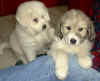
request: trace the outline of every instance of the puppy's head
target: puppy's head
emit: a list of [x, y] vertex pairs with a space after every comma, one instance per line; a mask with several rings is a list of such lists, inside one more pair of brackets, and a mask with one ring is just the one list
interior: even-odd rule
[[16, 18], [19, 24], [20, 24], [24, 27], [26, 27], [26, 29], [30, 29], [34, 31], [39, 32], [44, 30], [48, 27], [50, 19], [47, 8], [45, 6], [42, 2], [36, 1], [27, 1], [29, 2], [25, 2], [20, 5], [17, 10], [16, 14]]
[[89, 16], [86, 16], [83, 12], [79, 10], [73, 10], [75, 9], [71, 10], [64, 14], [65, 15], [61, 18], [60, 29], [61, 33], [66, 42], [70, 45], [78, 45], [84, 42], [85, 39], [86, 41], [86, 39], [91, 41], [95, 39], [95, 32], [94, 27], [92, 21], [87, 17]]

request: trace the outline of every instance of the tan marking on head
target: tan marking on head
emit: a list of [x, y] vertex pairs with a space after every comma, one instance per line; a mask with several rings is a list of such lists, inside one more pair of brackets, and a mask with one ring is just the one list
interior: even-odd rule
[[[61, 24], [61, 30], [63, 34], [63, 35], [67, 37], [67, 36], [69, 33], [73, 33], [78, 37], [80, 41], [82, 40], [86, 40], [84, 39], [89, 37], [90, 39], [90, 40], [96, 37], [94, 36], [95, 34], [93, 24], [91, 25], [93, 26], [88, 26], [91, 24], [91, 20], [89, 18], [86, 14], [79, 10], [73, 10], [75, 9], [71, 10], [65, 13], [63, 17], [61, 18], [61, 22], [62, 26]], [[68, 28], [69, 26], [70, 28], [71, 29]], [[87, 33], [88, 30], [89, 33]]]

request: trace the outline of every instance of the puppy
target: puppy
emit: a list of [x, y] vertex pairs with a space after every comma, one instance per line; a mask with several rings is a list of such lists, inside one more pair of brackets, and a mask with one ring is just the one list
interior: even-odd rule
[[60, 36], [59, 36], [61, 39], [56, 40], [51, 46], [50, 52], [49, 50], [48, 53], [49, 54], [54, 57], [53, 58], [55, 62], [55, 69], [56, 75], [59, 79], [63, 80], [68, 74], [68, 54], [74, 54], [78, 57], [78, 61], [81, 67], [82, 67], [86, 69], [90, 68], [92, 66], [92, 62], [90, 56], [89, 58], [89, 54], [91, 54], [90, 50], [91, 50], [93, 43], [93, 42], [95, 38], [95, 33], [93, 23], [89, 18], [89, 17], [85, 15], [82, 11], [73, 9], [67, 12], [61, 17], [61, 21], [59, 22], [60, 26]]
[[47, 51], [49, 47], [49, 44], [53, 41], [54, 35], [54, 29], [50, 27], [50, 23], [49, 25], [50, 19], [47, 8], [45, 6], [42, 2], [36, 1], [27, 1], [29, 2], [25, 2], [20, 5], [17, 10], [16, 15], [16, 21], [17, 19], [16, 27], [12, 34], [10, 35], [9, 42], [6, 46], [6, 44], [0, 45], [2, 46], [1, 49], [2, 49], [7, 46], [10, 46], [16, 54], [16, 56], [24, 62], [24, 64], [25, 64], [35, 59], [38, 53], [39, 54], [40, 52], [44, 52], [43, 53]]

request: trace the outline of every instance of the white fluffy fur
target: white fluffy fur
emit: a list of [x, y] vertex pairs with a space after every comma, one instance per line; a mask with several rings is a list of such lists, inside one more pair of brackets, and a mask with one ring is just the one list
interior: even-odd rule
[[[83, 38], [79, 38], [75, 33], [77, 32], [78, 26], [81, 27], [86, 27], [87, 29], [88, 25], [89, 21], [87, 21], [88, 19], [88, 17], [83, 14], [83, 12], [75, 10], [71, 10], [66, 13], [64, 15], [61, 19], [62, 27], [61, 25], [61, 30], [64, 36], [61, 40], [59, 39], [54, 42], [53, 43], [50, 50], [49, 50], [48, 54], [52, 55], [55, 62], [55, 68], [56, 76], [60, 79], [62, 80], [65, 79], [65, 78], [68, 74], [68, 54], [76, 54], [74, 55], [78, 56], [78, 60], [81, 67], [86, 68], [86, 69], [91, 67], [92, 66], [92, 62], [89, 56], [88, 56], [90, 53], [90, 49], [91, 51], [92, 45], [93, 43], [88, 40], [88, 38], [84, 38], [84, 41], [82, 42], [79, 41]], [[72, 45], [69, 41], [72, 37], [73, 38], [77, 40], [76, 44]], [[87, 36], [86, 35], [88, 36], [85, 31], [87, 31], [86, 29], [84, 30], [82, 30], [84, 31], [78, 34], [82, 36], [83, 35]], [[71, 26], [72, 30], [67, 30], [66, 26]], [[63, 22], [62, 20], [63, 18]]]
[[[49, 50], [45, 48], [48, 48], [47, 45], [49, 46], [49, 44], [53, 41], [54, 37], [54, 29], [50, 27], [49, 22], [50, 22], [50, 18], [48, 12], [48, 11], [44, 4], [38, 1], [29, 1], [24, 3], [23, 3], [19, 6], [16, 14], [16, 18], [18, 23], [16, 23], [16, 27], [12, 34], [10, 36], [9, 41], [9, 45], [13, 50], [16, 54], [16, 56], [20, 59], [25, 63], [26, 63], [35, 59], [37, 54], [42, 51], [45, 52], [45, 50]], [[46, 25], [46, 28], [44, 30], [42, 29], [43, 25]], [[1, 49], [3, 49], [5, 46], [6, 45], [2, 45]], [[35, 19], [39, 20], [37, 21], [33, 20]]]
[[[78, 60], [81, 67], [86, 68], [90, 68], [92, 64], [92, 62], [89, 56], [91, 47], [92, 47], [92, 43], [87, 39], [84, 40], [84, 42], [80, 43], [81, 39], [80, 38], [76, 36], [75, 32], [77, 31], [75, 30], [71, 31], [67, 36], [66, 32], [67, 33], [65, 26], [66, 24], [70, 26], [71, 24], [72, 26], [72, 28], [77, 25], [86, 27], [87, 29], [88, 20], [89, 20], [86, 15], [85, 17], [80, 11], [73, 10], [68, 12], [70, 15], [69, 15], [65, 13], [63, 17], [61, 18], [63, 26], [62, 30], [61, 30], [64, 36], [63, 39], [57, 39], [55, 35], [54, 34], [55, 30], [50, 27], [49, 22], [50, 20], [47, 8], [45, 7], [43, 3], [36, 1], [28, 1], [30, 2], [26, 2], [20, 5], [18, 9], [16, 14], [16, 18], [18, 22], [17, 24], [16, 22], [16, 27], [14, 31], [11, 35], [9, 39], [9, 43], [3, 44], [1, 45], [0, 50], [2, 53], [1, 49], [3, 49], [6, 45], [10, 44], [8, 45], [14, 50], [16, 54], [19, 58], [20, 59], [25, 63], [26, 63], [35, 59], [37, 54], [42, 50], [42, 51], [49, 47], [47, 47], [47, 45], [52, 43], [53, 42], [49, 51], [48, 52], [49, 55], [53, 57], [55, 64], [55, 73], [58, 78], [62, 80], [68, 75], [68, 54], [72, 53], [78, 56]], [[69, 41], [71, 38], [75, 38], [77, 41], [76, 45], [71, 45]], [[84, 32], [79, 34], [83, 37], [85, 35], [87, 35], [85, 31], [82, 31]], [[47, 27], [45, 30], [42, 30], [42, 27], [45, 23]], [[36, 22], [34, 22], [34, 18], [39, 18], [38, 23]], [[75, 15], [76, 14], [78, 15]]]

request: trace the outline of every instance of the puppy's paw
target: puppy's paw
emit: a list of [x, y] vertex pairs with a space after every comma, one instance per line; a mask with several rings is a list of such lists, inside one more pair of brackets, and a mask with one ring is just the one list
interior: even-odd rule
[[36, 59], [36, 56], [34, 55], [30, 56], [27, 57], [28, 61], [29, 62], [30, 62]]
[[63, 80], [67, 77], [68, 73], [67, 67], [60, 67], [56, 68], [56, 77], [61, 80]]
[[88, 57], [81, 58], [83, 57], [79, 58], [79, 62], [80, 66], [86, 69], [90, 68], [92, 66], [92, 62], [91, 58], [87, 56]]

